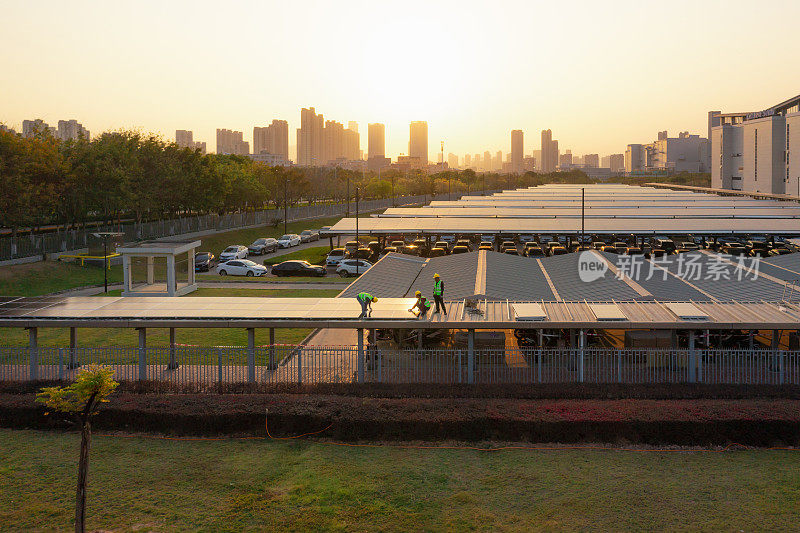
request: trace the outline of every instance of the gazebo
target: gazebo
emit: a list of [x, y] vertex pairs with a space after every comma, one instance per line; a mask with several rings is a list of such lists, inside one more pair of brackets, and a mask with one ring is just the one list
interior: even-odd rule
[[[195, 250], [200, 246], [201, 241], [146, 241], [117, 248], [117, 252], [122, 255], [124, 282], [122, 296], [181, 296], [196, 290], [194, 263]], [[146, 275], [146, 280], [137, 277]]]

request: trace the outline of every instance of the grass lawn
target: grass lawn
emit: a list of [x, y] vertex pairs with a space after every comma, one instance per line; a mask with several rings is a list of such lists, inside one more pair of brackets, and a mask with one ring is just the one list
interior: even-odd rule
[[[245, 329], [228, 328], [177, 328], [175, 334], [177, 343], [204, 346], [247, 346], [247, 335]], [[138, 347], [138, 334], [136, 330], [125, 328], [79, 328], [78, 333], [78, 347]], [[304, 289], [291, 291], [279, 290], [224, 288], [200, 288], [190, 296], [280, 297], [297, 297], [324, 298], [336, 296], [340, 291], [320, 289]], [[45, 347], [69, 347], [69, 328], [38, 328], [38, 345]], [[28, 346], [28, 332], [21, 328], [0, 328], [0, 346]], [[275, 330], [275, 342], [281, 344], [296, 344], [303, 340], [312, 330], [311, 328], [286, 328]], [[152, 328], [147, 330], [147, 342], [150, 347], [169, 346], [169, 329]], [[256, 328], [256, 345], [269, 344], [269, 330], [264, 328]], [[109, 296], [119, 296], [121, 291], [110, 291]]]
[[[594, 451], [506, 451], [489, 453], [466, 450], [430, 450], [339, 447], [316, 442], [247, 440], [191, 441], [95, 436], [92, 443], [88, 490], [87, 529], [122, 531], [240, 531], [244, 530], [429, 531], [477, 530], [530, 531], [624, 531], [783, 531], [796, 530], [800, 515], [797, 499], [800, 492], [800, 453], [768, 450], [709, 453]], [[72, 527], [79, 434], [2, 429], [0, 433], [0, 521], [4, 530], [65, 531]]]
[[329, 246], [318, 246], [295, 251], [281, 256], [268, 257], [261, 262], [265, 265], [273, 265], [288, 260], [305, 260], [312, 264], [324, 265], [327, 255], [330, 250]]
[[[0, 267], [0, 296], [38, 296], [68, 289], [103, 284], [103, 268], [95, 266], [82, 267], [77, 264], [58, 261], [50, 261]], [[270, 226], [258, 228], [228, 231], [198, 238], [202, 243], [199, 251], [211, 251], [217, 255], [229, 245], [240, 244], [247, 246], [259, 237], [280, 237], [283, 233], [282, 223], [277, 229]], [[288, 223], [288, 233], [298, 233], [305, 229], [319, 228], [323, 226], [330, 226], [339, 221], [342, 216]], [[122, 265], [111, 266], [108, 274], [109, 282], [122, 283]], [[157, 276], [162, 277], [157, 267]], [[367, 218], [368, 213], [359, 215]]]
[[337, 283], [348, 284], [352, 282], [351, 280], [329, 275], [325, 277], [277, 277], [270, 276], [259, 278], [251, 278], [239, 276], [220, 276], [216, 274], [197, 274], [196, 279], [197, 282], [237, 283], [250, 283], [254, 284], [265, 283], [295, 283], [322, 284]]

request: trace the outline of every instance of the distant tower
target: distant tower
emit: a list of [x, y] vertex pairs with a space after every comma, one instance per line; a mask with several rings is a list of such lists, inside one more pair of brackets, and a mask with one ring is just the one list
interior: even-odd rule
[[521, 172], [523, 167], [524, 141], [523, 130], [511, 130], [511, 168], [512, 172]]
[[428, 125], [426, 121], [411, 121], [410, 126], [409, 156], [413, 158], [418, 158], [423, 165], [427, 165], [428, 161]]

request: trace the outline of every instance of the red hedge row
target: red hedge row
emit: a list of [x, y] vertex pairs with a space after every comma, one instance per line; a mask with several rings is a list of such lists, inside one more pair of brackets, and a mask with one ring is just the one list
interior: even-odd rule
[[[120, 391], [102, 409], [95, 422], [97, 430], [117, 430], [129, 432], [156, 432], [177, 435], [265, 435], [265, 410], [269, 408], [269, 427], [273, 436], [286, 436], [315, 431], [333, 425], [318, 437], [339, 440], [427, 440], [562, 442], [625, 442], [650, 444], [701, 445], [736, 443], [759, 446], [800, 445], [800, 401], [783, 399], [738, 400], [543, 400], [476, 398], [381, 398], [312, 394], [198, 394], [139, 394]], [[44, 409], [34, 403], [32, 394], [7, 394], [0, 394], [0, 427], [67, 428], [67, 424], [57, 416], [44, 416]]]

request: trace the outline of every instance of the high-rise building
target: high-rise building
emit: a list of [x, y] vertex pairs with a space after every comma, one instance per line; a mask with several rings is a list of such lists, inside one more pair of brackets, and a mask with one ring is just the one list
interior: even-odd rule
[[279, 156], [283, 161], [288, 162], [288, 122], [284, 120], [276, 120], [272, 121], [270, 125], [265, 127], [254, 127], [253, 132], [253, 154], [270, 154]]
[[323, 160], [323, 143], [324, 121], [323, 115], [317, 115], [314, 107], [301, 109], [301, 127], [297, 129], [297, 163], [301, 166], [321, 166], [325, 164]]
[[502, 170], [503, 160], [503, 155], [502, 151], [497, 151], [492, 161], [492, 170], [494, 171], [498, 171]]
[[335, 121], [326, 121], [323, 133], [323, 143], [322, 164], [327, 165], [336, 160], [344, 157], [344, 129], [343, 124]]
[[545, 173], [555, 172], [559, 159], [558, 141], [552, 139], [552, 131], [548, 129], [549, 130], [542, 130], [541, 137], [541, 171]]
[[349, 161], [361, 160], [360, 137], [358, 127], [358, 123], [354, 121], [348, 121], [348, 128], [344, 132], [344, 157]]
[[15, 130], [9, 127], [4, 124], [0, 123], [0, 131], [14, 134], [16, 133]]
[[448, 164], [449, 168], [454, 169], [459, 168], [458, 160], [458, 156], [456, 154], [450, 153], [448, 155]]
[[90, 132], [74, 119], [66, 121], [59, 119], [56, 137], [64, 141], [83, 139], [90, 140]]
[[472, 163], [472, 158], [470, 154], [465, 154], [464, 159], [464, 168], [470, 168]]
[[194, 148], [193, 132], [188, 130], [176, 130], [175, 141], [178, 146], [182, 148]]
[[599, 156], [598, 154], [586, 154], [583, 159], [583, 163], [586, 167], [593, 168], [599, 168], [600, 165]]
[[410, 158], [417, 158], [427, 165], [428, 161], [428, 125], [426, 121], [411, 121], [410, 126], [409, 153]]
[[22, 129], [22, 135], [25, 137], [32, 137], [37, 134], [43, 134], [48, 133], [55, 137], [57, 136], [57, 131], [55, 127], [51, 127], [41, 119], [35, 119], [33, 120], [23, 120]]
[[624, 158], [625, 172], [629, 173], [643, 171], [646, 166], [646, 151], [643, 144], [629, 144], [627, 147]]
[[219, 154], [242, 155], [249, 155], [249, 143], [243, 140], [243, 133], [239, 131], [234, 131], [227, 129], [218, 129], [216, 131], [216, 153]]
[[368, 125], [368, 159], [379, 158], [385, 158], [385, 125], [381, 123], [372, 123]]
[[488, 150], [484, 152], [483, 157], [483, 170], [487, 171], [491, 171], [492, 169], [492, 157], [490, 151], [489, 152]]
[[625, 172], [625, 154], [611, 154], [609, 157], [609, 162], [608, 166], [611, 170], [611, 172]]
[[573, 156], [570, 152], [559, 155], [559, 166], [563, 169], [568, 169], [572, 167], [573, 161]]
[[521, 172], [523, 168], [524, 144], [524, 135], [522, 130], [511, 130], [511, 166], [512, 172]]

